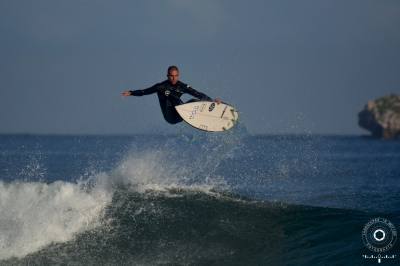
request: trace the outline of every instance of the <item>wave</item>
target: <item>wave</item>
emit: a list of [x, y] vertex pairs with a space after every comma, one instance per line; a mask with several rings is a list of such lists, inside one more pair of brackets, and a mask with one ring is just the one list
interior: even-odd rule
[[[166, 140], [166, 144], [160, 149], [146, 150], [134, 149], [110, 171], [99, 172], [75, 182], [0, 182], [0, 265], [42, 265], [65, 264], [88, 265], [103, 264], [160, 265], [185, 265], [196, 264], [234, 265], [331, 264], [363, 264], [360, 255], [364, 249], [360, 236], [363, 225], [379, 213], [351, 210], [288, 204], [281, 202], [256, 200], [237, 195], [223, 177], [216, 170], [241, 142], [234, 136], [230, 138], [204, 142], [201, 138], [188, 140]], [[399, 223], [399, 212], [384, 216], [395, 223]]]
[[123, 188], [139, 193], [145, 193], [151, 191], [167, 192], [171, 189], [187, 189], [210, 193], [214, 189], [227, 189], [225, 181], [218, 177], [212, 178], [208, 176], [194, 181], [193, 177], [200, 172], [194, 173], [193, 167], [185, 167], [171, 159], [172, 153], [152, 150], [138, 153], [130, 153], [111, 171], [97, 173], [88, 178], [73, 182], [56, 181], [52, 183], [19, 181], [7, 182], [0, 181], [0, 260], [12, 257], [22, 258], [28, 254], [33, 253], [51, 244], [69, 242], [78, 234], [96, 228], [104, 222], [104, 214], [106, 209], [112, 206], [111, 200], [119, 195], [115, 192]]
[[255, 201], [227, 193], [191, 188], [171, 188], [160, 190], [148, 190], [144, 192], [133, 191], [127, 187], [120, 187], [114, 191], [112, 199], [106, 207], [99, 226], [77, 233], [74, 238], [67, 241], [50, 244], [38, 251], [21, 258], [12, 258], [2, 262], [6, 264], [20, 265], [31, 264], [115, 264], [154, 265], [176, 264], [181, 265], [214, 263], [215, 264], [300, 264], [297, 262], [318, 263], [331, 261], [337, 263], [360, 262], [359, 254], [363, 249], [360, 236], [362, 226], [369, 219], [370, 214], [356, 211], [337, 209], [290, 205], [277, 202], [267, 202]]
[[50, 184], [38, 182], [22, 182], [6, 183], [0, 182], [0, 260], [12, 256], [22, 257], [52, 242], [62, 242], [70, 240], [75, 234], [94, 227], [102, 214], [102, 210], [111, 201], [111, 195], [101, 190], [94, 189], [89, 193], [85, 192], [79, 184], [58, 181]]

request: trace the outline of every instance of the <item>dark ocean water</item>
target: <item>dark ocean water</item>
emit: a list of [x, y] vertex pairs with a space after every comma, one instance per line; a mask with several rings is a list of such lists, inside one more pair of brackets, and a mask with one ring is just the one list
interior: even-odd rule
[[[378, 255], [364, 247], [361, 236], [364, 225], [372, 218], [381, 217], [389, 219], [400, 231], [400, 142], [379, 140], [354, 136], [249, 136], [236, 130], [222, 134], [197, 133], [193, 135], [73, 136], [0, 135], [0, 265], [275, 265], [362, 265], [377, 264], [377, 259], [364, 259], [362, 255]], [[385, 254], [396, 254], [397, 258], [383, 260], [382, 264], [399, 264], [399, 242], [396, 246]]]

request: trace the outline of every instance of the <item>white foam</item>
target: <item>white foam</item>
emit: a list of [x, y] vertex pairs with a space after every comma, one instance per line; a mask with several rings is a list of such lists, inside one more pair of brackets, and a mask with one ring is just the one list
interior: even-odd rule
[[54, 242], [64, 242], [72, 239], [78, 233], [95, 227], [100, 224], [104, 209], [111, 201], [114, 190], [118, 187], [126, 187], [136, 192], [143, 193], [150, 190], [155, 191], [167, 192], [171, 189], [196, 190], [211, 194], [214, 188], [227, 188], [224, 179], [207, 177], [202, 180], [196, 173], [196, 165], [183, 165], [175, 161], [171, 154], [157, 150], [137, 153], [133, 152], [127, 155], [115, 169], [109, 172], [98, 173], [87, 179], [76, 183], [58, 181], [50, 184], [39, 182], [19, 182], [5, 183], [0, 180], [0, 260], [15, 256], [21, 257], [38, 250]]
[[53, 242], [62, 242], [70, 240], [77, 233], [95, 226], [105, 206], [111, 199], [110, 194], [103, 190], [94, 189], [87, 193], [79, 184], [58, 181], [54, 183], [49, 184], [38, 182], [16, 182], [7, 184], [0, 181], [0, 259], [8, 258], [13, 256], [22, 257], [43, 247]]

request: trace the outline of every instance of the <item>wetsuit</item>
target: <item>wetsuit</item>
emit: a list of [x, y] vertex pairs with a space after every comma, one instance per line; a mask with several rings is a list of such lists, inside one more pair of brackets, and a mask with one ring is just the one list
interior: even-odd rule
[[[164, 117], [167, 122], [173, 124], [179, 123], [183, 120], [176, 111], [175, 106], [183, 103], [180, 98], [182, 94], [187, 93], [201, 100], [208, 101], [212, 101], [212, 99], [206, 95], [197, 91], [188, 85], [180, 81], [178, 81], [174, 86], [169, 80], [165, 80], [164, 82], [158, 83], [147, 89], [130, 91], [131, 95], [136, 96], [140, 96], [152, 94], [157, 93], [161, 109]], [[189, 102], [196, 101], [194, 98], [188, 101]]]

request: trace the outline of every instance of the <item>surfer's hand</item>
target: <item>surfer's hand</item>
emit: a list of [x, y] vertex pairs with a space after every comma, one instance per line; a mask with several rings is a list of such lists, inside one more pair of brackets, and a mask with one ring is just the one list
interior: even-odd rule
[[128, 90], [129, 91], [125, 91], [120, 94], [123, 96], [131, 96], [131, 92]]
[[215, 102], [218, 104], [222, 103], [222, 100], [219, 98], [215, 98], [214, 101]]

